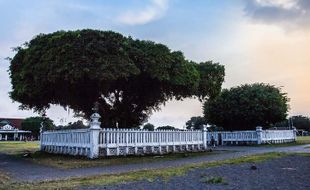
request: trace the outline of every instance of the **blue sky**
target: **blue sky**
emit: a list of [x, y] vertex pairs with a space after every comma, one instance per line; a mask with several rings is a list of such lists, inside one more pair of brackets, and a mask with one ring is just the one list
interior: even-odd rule
[[[224, 64], [226, 69], [225, 88], [246, 83], [261, 82], [267, 82], [279, 86], [283, 86], [283, 91], [287, 92], [291, 100], [291, 115], [300, 114], [309, 115], [310, 102], [307, 97], [310, 92], [310, 79], [306, 71], [310, 71], [310, 57], [306, 51], [309, 46], [310, 4], [305, 0], [215, 0], [144, 0], [77, 1], [71, 0], [47, 0], [43, 1], [35, 0], [24, 1], [20, 0], [0, 0], [0, 104], [0, 117], [26, 117], [35, 114], [30, 111], [18, 111], [18, 103], [12, 103], [8, 96], [11, 86], [7, 71], [9, 64], [4, 58], [15, 54], [9, 48], [18, 46], [40, 33], [48, 33], [60, 30], [71, 30], [87, 28], [106, 30], [113, 30], [135, 38], [151, 40], [168, 45], [172, 50], [181, 50], [187, 58], [198, 62], [210, 60]], [[181, 128], [191, 116], [202, 115], [201, 103], [196, 100], [186, 100], [182, 102], [172, 101], [163, 106], [162, 111], [154, 113], [149, 120], [156, 125], [173, 125]], [[71, 116], [57, 106], [48, 111], [48, 115], [58, 123], [62, 117], [67, 121], [72, 121]]]

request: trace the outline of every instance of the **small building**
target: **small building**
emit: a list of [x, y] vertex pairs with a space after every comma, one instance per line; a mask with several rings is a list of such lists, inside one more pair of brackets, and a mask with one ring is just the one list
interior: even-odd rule
[[27, 131], [21, 130], [21, 124], [23, 120], [23, 119], [2, 118], [1, 118], [0, 119], [0, 141], [23, 140], [31, 134], [31, 131]]

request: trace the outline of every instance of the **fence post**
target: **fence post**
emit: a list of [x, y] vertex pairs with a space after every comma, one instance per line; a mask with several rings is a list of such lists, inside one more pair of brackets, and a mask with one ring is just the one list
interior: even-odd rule
[[[44, 144], [43, 146], [44, 142], [43, 144], [44, 137], [43, 139], [43, 134], [44, 130], [43, 132], [43, 126], [41, 122], [40, 133], [40, 151], [43, 151], [44, 149]], [[1, 134], [1, 138], [2, 140], [2, 136]]]
[[261, 126], [257, 126], [256, 128], [257, 136], [257, 144], [262, 144], [262, 133], [263, 131]]
[[100, 126], [101, 122], [99, 122], [100, 116], [98, 113], [93, 113], [95, 114], [92, 114], [90, 118], [91, 118], [90, 127], [89, 132], [90, 130], [90, 153], [88, 157], [92, 159], [100, 157], [99, 156], [99, 140]]
[[294, 142], [295, 141], [297, 140], [297, 132], [298, 132], [296, 128], [297, 127], [293, 127]]
[[203, 146], [204, 150], [207, 150], [207, 131], [206, 130], [202, 130], [203, 140]]

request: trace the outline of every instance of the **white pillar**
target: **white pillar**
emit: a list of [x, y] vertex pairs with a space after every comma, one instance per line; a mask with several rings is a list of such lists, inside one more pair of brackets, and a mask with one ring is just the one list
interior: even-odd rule
[[7, 141], [7, 134], [5, 134], [5, 141]]
[[88, 157], [92, 159], [100, 157], [99, 156], [99, 134], [101, 129], [100, 126], [101, 122], [99, 122], [100, 116], [98, 113], [95, 113], [91, 115], [90, 129], [90, 152], [88, 156]]
[[15, 134], [14, 132], [13, 141], [17, 141], [16, 140], [18, 136], [18, 133], [16, 132]]
[[297, 139], [297, 132], [298, 132], [296, 128], [294, 126], [293, 129], [294, 141], [298, 140]]
[[263, 131], [261, 126], [257, 126], [256, 128], [257, 136], [258, 137], [257, 140], [257, 144], [262, 144], [262, 133]]
[[44, 141], [43, 136], [43, 132], [44, 134], [43, 129], [43, 122], [41, 122], [40, 126], [41, 124], [40, 131], [40, 151], [44, 151], [44, 144], [43, 139]]
[[203, 140], [203, 146], [204, 150], [207, 150], [207, 131], [206, 130], [202, 130]]

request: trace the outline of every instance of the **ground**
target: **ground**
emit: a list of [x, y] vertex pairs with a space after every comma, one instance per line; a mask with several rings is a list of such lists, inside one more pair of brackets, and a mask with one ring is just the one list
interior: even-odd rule
[[[26, 152], [32, 152], [36, 151], [38, 147], [38, 143], [34, 142], [8, 143], [0, 142], [0, 184], [0, 188], [9, 189], [112, 189], [121, 189], [125, 187], [131, 189], [183, 189], [188, 189], [192, 188], [199, 189], [242, 189], [242, 187], [248, 187], [247, 189], [276, 189], [281, 186], [277, 181], [285, 179], [283, 184], [288, 187], [295, 185], [296, 189], [309, 189], [309, 183], [306, 177], [309, 177], [310, 165], [309, 160], [310, 148], [310, 137], [300, 139], [297, 143], [284, 146], [225, 147], [219, 148], [211, 153], [167, 155], [163, 157], [150, 157], [143, 158], [139, 157], [119, 158], [101, 159], [94, 161], [76, 158], [37, 153], [31, 154], [33, 158], [23, 158], [22, 155]], [[278, 187], [272, 187], [266, 183], [266, 186], [261, 185], [260, 188], [256, 188], [255, 183], [266, 178], [271, 180]], [[248, 168], [254, 164], [258, 169], [253, 171]], [[59, 164], [59, 159], [64, 164]], [[258, 175], [263, 173], [266, 174], [264, 176]], [[97, 164], [97, 167], [92, 167]]]
[[[279, 189], [283, 190], [300, 189], [310, 189], [310, 161], [309, 157], [299, 156], [288, 156], [255, 164], [251, 163], [247, 163], [236, 165], [226, 165], [218, 167], [204, 168], [189, 171], [186, 175], [173, 177], [167, 181], [159, 178], [154, 181], [141, 180], [139, 181], [122, 184], [106, 186], [80, 187], [79, 190], [96, 190], [103, 189], [110, 190], [123, 189], [130, 190], [145, 189], [149, 190], [166, 189], [176, 189], [180, 190], [193, 189], [197, 190], [202, 189], [245, 189], [243, 190], [255, 189], [259, 190], [264, 189]], [[255, 165], [255, 170], [251, 169]]]

